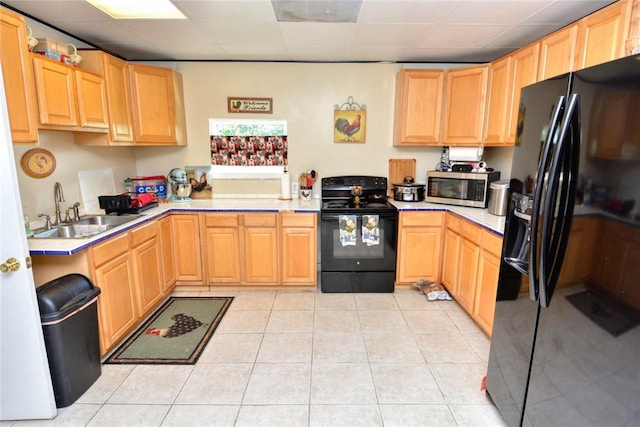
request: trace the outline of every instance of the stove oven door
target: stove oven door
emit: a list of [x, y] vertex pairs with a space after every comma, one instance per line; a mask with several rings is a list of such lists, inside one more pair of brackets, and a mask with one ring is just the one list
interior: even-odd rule
[[321, 212], [321, 288], [323, 292], [393, 292], [395, 279], [397, 230], [397, 212], [373, 213], [335, 213]]

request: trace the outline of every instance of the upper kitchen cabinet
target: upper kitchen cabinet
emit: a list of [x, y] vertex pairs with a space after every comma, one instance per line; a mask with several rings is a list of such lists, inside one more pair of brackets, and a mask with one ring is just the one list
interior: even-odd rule
[[48, 58], [33, 54], [33, 64], [41, 129], [66, 130], [85, 130], [106, 132], [108, 124], [105, 83], [101, 77]]
[[501, 145], [507, 142], [508, 130], [508, 120], [510, 116], [509, 109], [511, 105], [512, 93], [512, 60], [511, 56], [506, 56], [494, 62], [489, 65], [489, 89], [485, 114], [484, 135], [483, 140], [486, 145]]
[[128, 64], [132, 102], [135, 145], [186, 145], [185, 111], [183, 98], [182, 75], [171, 69], [139, 64]]
[[514, 144], [516, 139], [520, 104], [520, 97], [522, 88], [537, 82], [537, 75], [540, 46], [537, 42], [520, 49], [512, 54], [512, 82], [510, 103], [507, 110], [509, 114], [508, 118], [507, 127], [508, 133], [507, 140], [510, 144]]
[[396, 79], [395, 122], [395, 131], [394, 146], [415, 146], [440, 145], [441, 141], [440, 132], [442, 116], [442, 108], [445, 70], [414, 70], [404, 69], [399, 72]]
[[104, 77], [106, 85], [106, 93], [109, 129], [109, 134], [101, 134], [79, 133], [75, 134], [75, 142], [84, 145], [134, 145], [133, 117], [131, 109], [131, 97], [130, 93], [128, 63], [98, 50], [82, 51], [83, 60], [80, 67]]
[[482, 143], [483, 130], [488, 78], [488, 65], [451, 69], [447, 71], [445, 81], [445, 92], [443, 130], [443, 145], [474, 145]]
[[547, 36], [540, 40], [540, 53], [538, 73], [538, 81], [540, 81], [569, 72], [573, 70], [578, 31], [578, 24], [572, 24], [561, 29]]
[[580, 69], [595, 65], [625, 56], [625, 49], [626, 39], [629, 33], [630, 21], [632, 6], [632, 0], [620, 0], [578, 21], [577, 51], [574, 69]]
[[38, 143], [38, 121], [35, 86], [33, 75], [33, 67], [27, 45], [26, 25], [23, 17], [4, 8], [0, 7], [0, 62], [2, 69], [12, 139], [13, 143]]

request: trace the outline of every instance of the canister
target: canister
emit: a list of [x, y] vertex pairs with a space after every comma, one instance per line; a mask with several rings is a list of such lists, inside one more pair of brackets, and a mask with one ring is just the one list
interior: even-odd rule
[[167, 187], [166, 180], [165, 176], [160, 175], [158, 176], [154, 176], [136, 177], [130, 178], [134, 188], [135, 194], [152, 193], [156, 193], [156, 197], [159, 199], [163, 199], [167, 197]]
[[488, 204], [488, 213], [498, 216], [505, 216], [507, 212], [508, 208], [509, 182], [508, 180], [501, 180], [499, 181], [495, 181], [490, 184], [490, 190]]

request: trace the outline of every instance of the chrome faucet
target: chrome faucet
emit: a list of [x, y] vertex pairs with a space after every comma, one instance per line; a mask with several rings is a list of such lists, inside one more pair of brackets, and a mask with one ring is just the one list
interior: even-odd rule
[[55, 213], [55, 219], [52, 225], [60, 225], [63, 221], [61, 215], [60, 206], [60, 202], [65, 202], [63, 193], [62, 186], [58, 181], [54, 185], [54, 191]]

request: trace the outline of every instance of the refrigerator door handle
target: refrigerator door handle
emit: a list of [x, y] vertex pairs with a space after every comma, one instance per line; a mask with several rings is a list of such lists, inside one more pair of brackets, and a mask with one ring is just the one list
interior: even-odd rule
[[536, 184], [533, 197], [533, 204], [531, 216], [530, 231], [529, 266], [528, 272], [529, 278], [529, 291], [530, 299], [536, 301], [539, 297], [539, 262], [538, 258], [539, 254], [539, 241], [540, 217], [544, 201], [544, 197], [545, 183], [552, 158], [554, 143], [564, 111], [566, 102], [566, 96], [559, 96], [554, 107], [550, 121], [546, 138], [540, 156], [536, 178]]
[[549, 175], [547, 196], [544, 202], [544, 220], [542, 225], [539, 274], [539, 299], [542, 307], [548, 307], [557, 283], [566, 251], [572, 222], [577, 187], [579, 163], [580, 139], [579, 94], [571, 94], [567, 101], [566, 113], [561, 124], [556, 148], [553, 153]]

